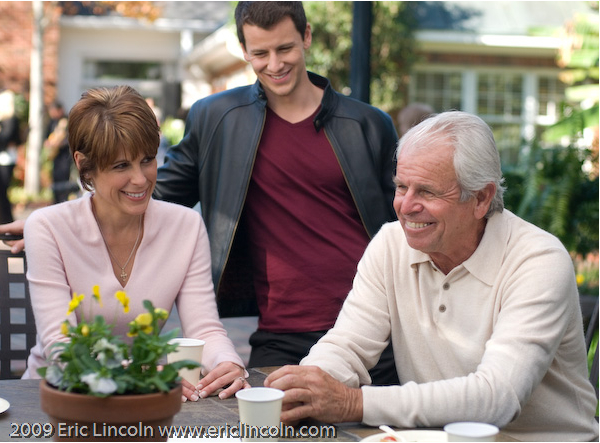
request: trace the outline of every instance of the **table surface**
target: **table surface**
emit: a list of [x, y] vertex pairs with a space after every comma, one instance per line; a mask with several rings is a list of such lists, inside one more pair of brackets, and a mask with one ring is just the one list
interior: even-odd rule
[[[20, 424], [27, 423], [32, 424], [37, 423], [41, 424], [48, 423], [48, 416], [41, 410], [39, 402], [39, 380], [0, 380], [0, 397], [10, 402], [10, 408], [0, 415], [0, 441], [7, 441], [20, 440], [14, 434]], [[173, 419], [173, 425], [217, 426], [230, 425], [236, 425], [239, 421], [237, 401], [235, 397], [222, 400], [215, 396], [195, 402], [183, 402], [181, 410]], [[295, 441], [359, 441], [366, 437], [382, 432], [377, 428], [366, 426], [359, 423], [335, 424], [335, 436], [326, 437], [327, 431], [331, 429], [331, 425], [312, 420], [300, 423], [304, 426], [323, 426], [323, 437], [303, 438], [294, 437], [289, 439]], [[276, 368], [255, 368], [247, 370], [250, 374], [249, 381], [252, 386], [262, 386], [266, 376]], [[506, 435], [500, 433], [497, 441], [517, 441]], [[49, 439], [30, 437], [23, 440], [47, 440]], [[286, 437], [278, 440], [285, 441]]]

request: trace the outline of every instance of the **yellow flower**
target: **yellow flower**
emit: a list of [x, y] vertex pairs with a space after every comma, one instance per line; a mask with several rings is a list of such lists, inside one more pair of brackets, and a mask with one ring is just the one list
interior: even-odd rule
[[583, 274], [578, 273], [576, 276], [576, 282], [578, 286], [582, 285], [585, 281], [585, 278]]
[[117, 291], [115, 294], [115, 298], [122, 304], [124, 313], [128, 313], [129, 311], [129, 299], [125, 291]]
[[90, 330], [89, 326], [84, 324], [81, 329], [81, 334], [85, 337], [89, 336]]
[[161, 320], [165, 320], [168, 318], [169, 314], [165, 309], [159, 308], [155, 308], [154, 312], [157, 318]]
[[69, 332], [69, 323], [68, 321], [64, 321], [61, 325], [61, 326], [60, 330], [63, 335], [67, 336]]
[[79, 297], [74, 291], [72, 300], [69, 303], [69, 307], [67, 312], [67, 316], [72, 314], [73, 312], [79, 305], [84, 298], [84, 294], [79, 295]]
[[147, 334], [149, 334], [153, 331], [152, 322], [152, 315], [149, 313], [144, 313], [140, 314], [135, 318], [134, 323], [138, 326], [140, 330]]
[[93, 293], [93, 297], [97, 300], [101, 308], [103, 306], [101, 297], [100, 292], [99, 285], [94, 285], [92, 289]]

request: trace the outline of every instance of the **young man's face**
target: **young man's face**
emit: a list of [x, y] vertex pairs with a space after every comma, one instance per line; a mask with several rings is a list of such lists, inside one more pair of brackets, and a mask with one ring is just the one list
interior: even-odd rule
[[291, 18], [287, 17], [268, 30], [252, 25], [243, 25], [243, 31], [246, 43], [242, 47], [246, 61], [250, 63], [260, 82], [268, 95], [282, 97], [290, 96], [295, 92], [306, 74], [304, 51], [311, 45], [311, 38], [310, 25], [307, 25], [304, 37], [297, 31]]

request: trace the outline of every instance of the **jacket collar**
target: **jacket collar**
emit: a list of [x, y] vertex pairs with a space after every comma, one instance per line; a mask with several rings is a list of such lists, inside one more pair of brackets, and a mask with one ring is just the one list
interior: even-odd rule
[[[315, 85], [324, 90], [324, 92], [321, 104], [321, 109], [315, 117], [313, 123], [316, 131], [318, 132], [332, 116], [338, 100], [338, 96], [332, 87], [328, 79], [311, 72], [307, 71], [310, 81]], [[268, 99], [265, 92], [259, 81], [257, 80], [253, 86], [253, 89], [259, 101], [261, 101], [265, 107]]]

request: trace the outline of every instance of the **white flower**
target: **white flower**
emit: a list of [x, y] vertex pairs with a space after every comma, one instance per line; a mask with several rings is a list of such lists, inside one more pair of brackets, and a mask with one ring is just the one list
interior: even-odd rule
[[118, 348], [115, 344], [111, 343], [104, 337], [103, 337], [94, 344], [93, 349], [94, 352], [106, 351], [110, 351], [114, 353], [118, 352]]
[[46, 381], [50, 384], [54, 386], [59, 386], [63, 379], [63, 373], [61, 369], [56, 365], [52, 365], [47, 368], [47, 369], [45, 377]]
[[81, 377], [81, 380], [87, 384], [92, 392], [96, 393], [105, 394], [111, 394], [117, 390], [117, 385], [115, 381], [110, 378], [102, 377], [97, 373], [90, 373]]
[[110, 369], [120, 367], [123, 356], [119, 349], [116, 345], [111, 343], [105, 338], [101, 338], [93, 347], [93, 352], [97, 354], [97, 359], [101, 365]]

